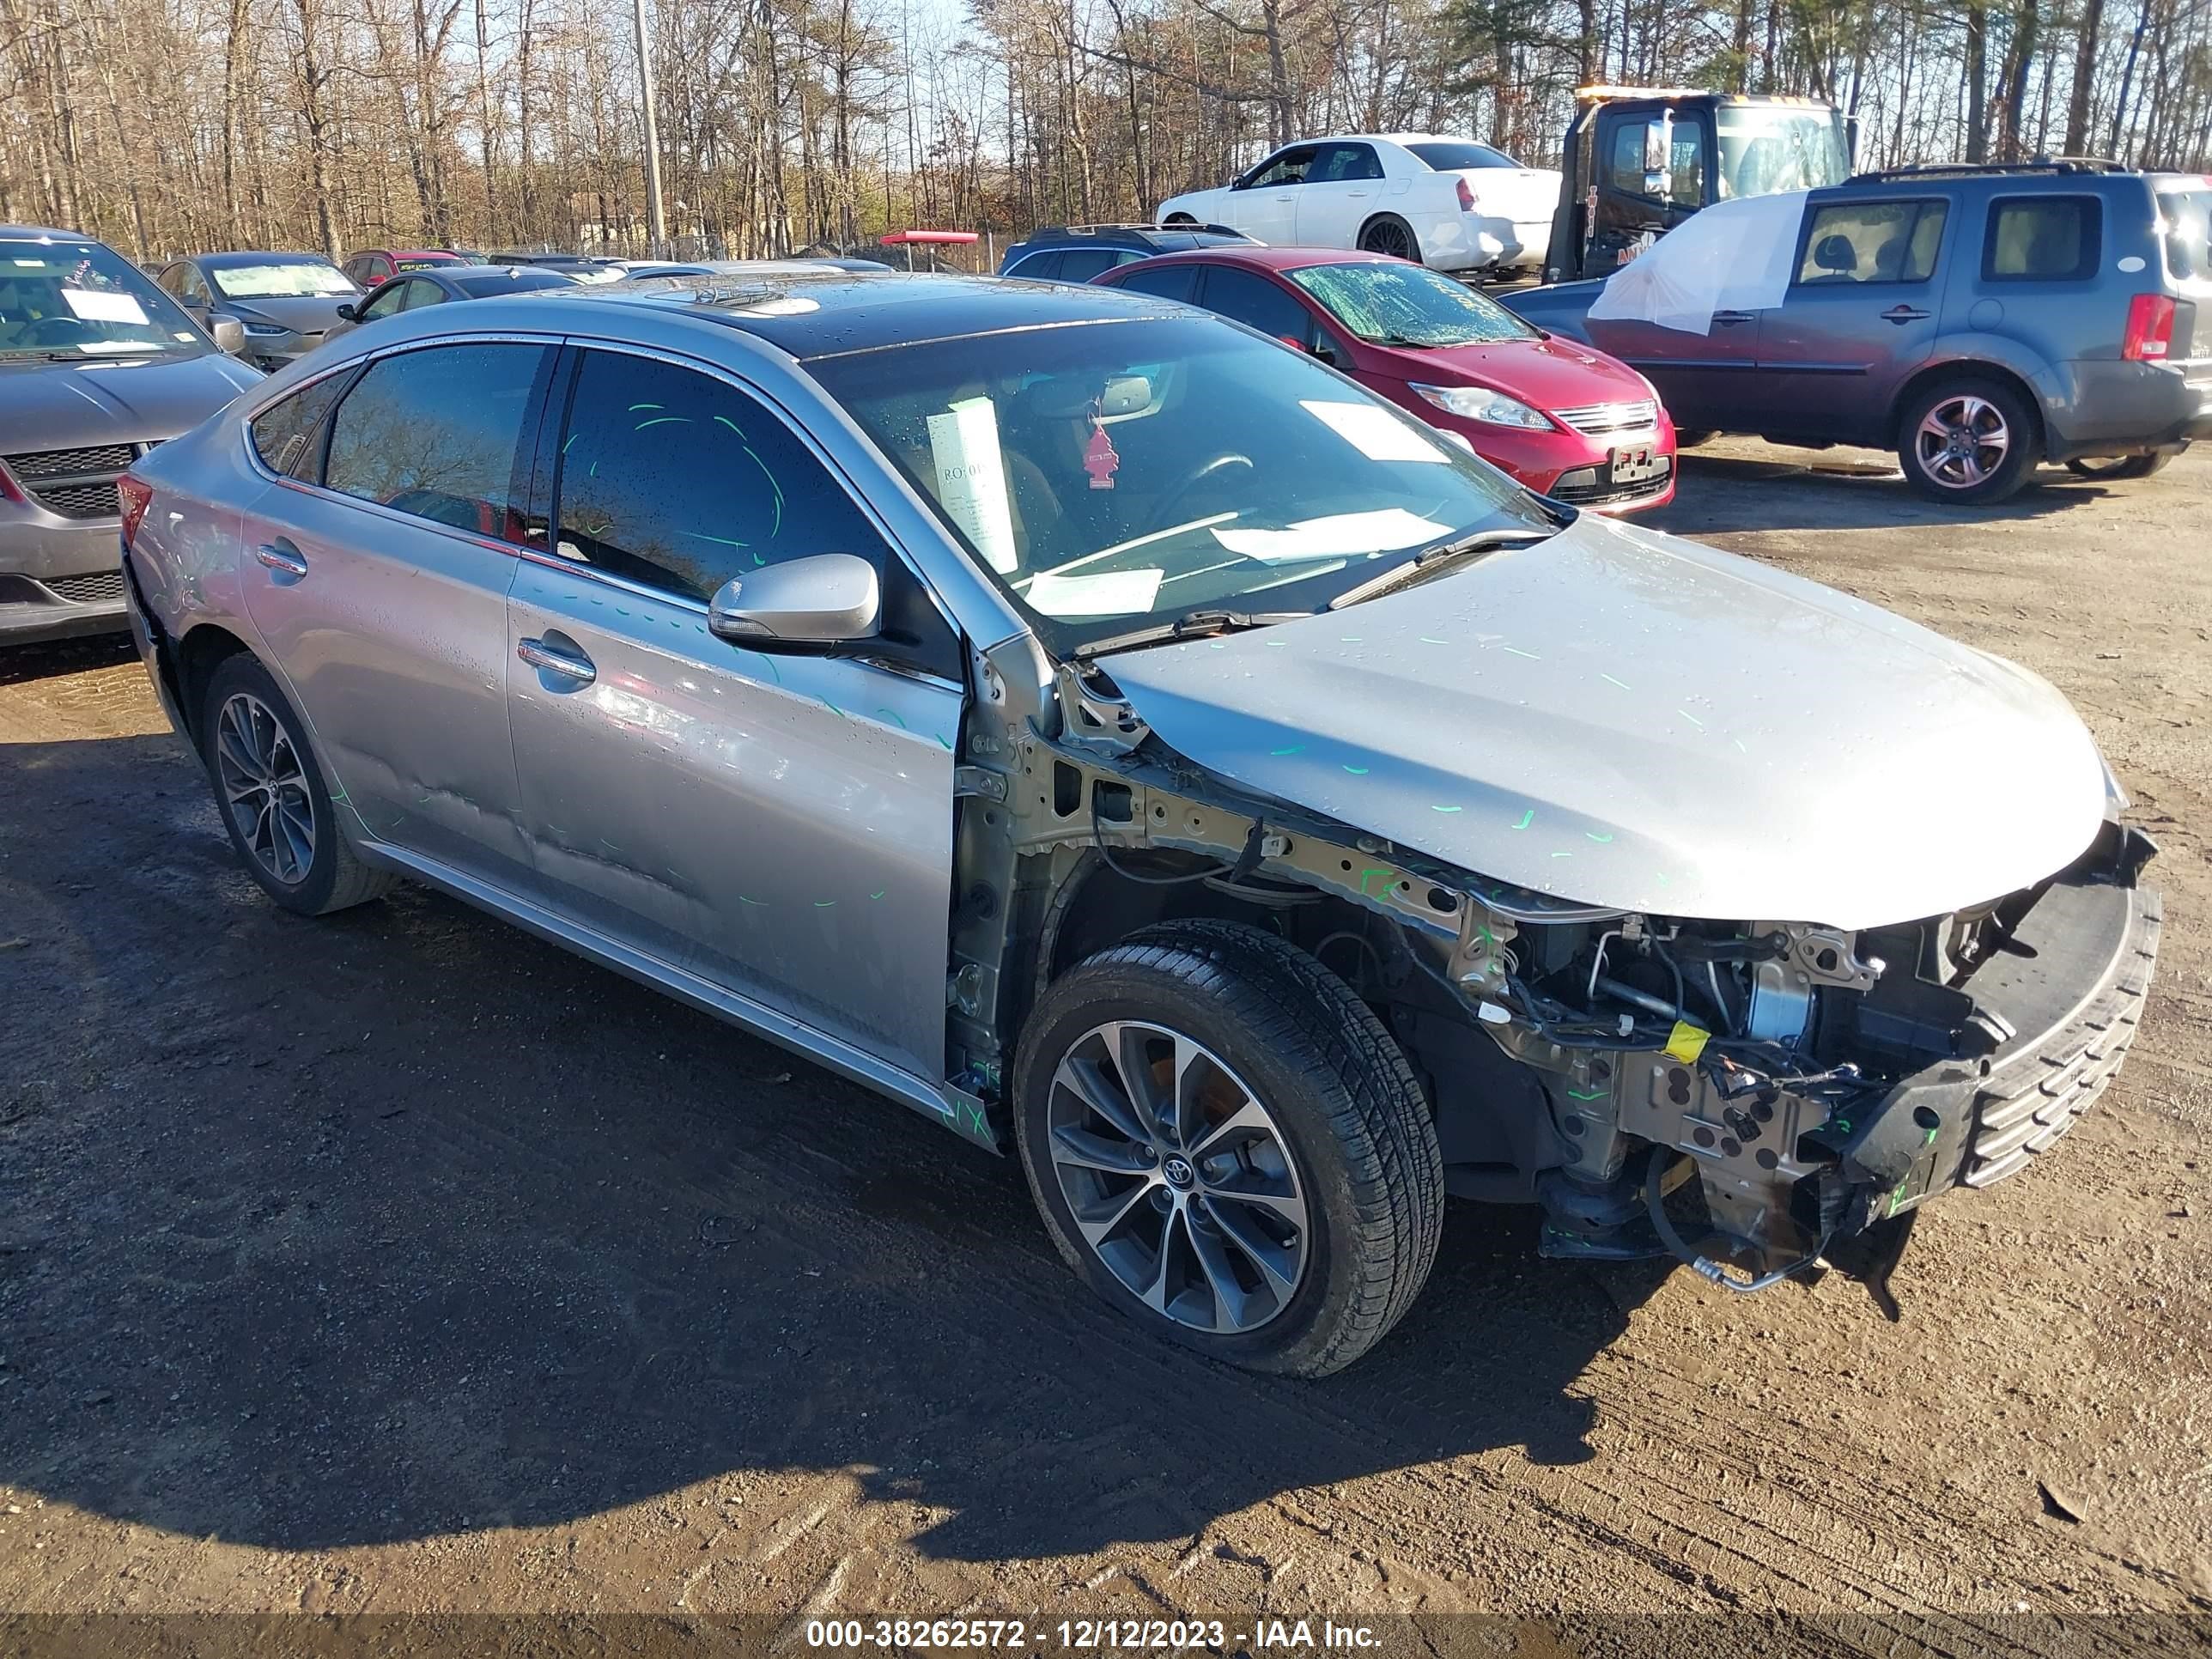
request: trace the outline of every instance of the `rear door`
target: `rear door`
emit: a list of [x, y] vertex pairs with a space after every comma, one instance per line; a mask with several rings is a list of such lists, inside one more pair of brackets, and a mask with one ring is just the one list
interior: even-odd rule
[[1770, 404], [1767, 430], [1790, 435], [1887, 444], [1891, 440], [1891, 408], [1903, 382], [1932, 352], [1941, 325], [1954, 216], [1945, 197], [1920, 195], [1811, 203], [1800, 234], [1795, 273], [1782, 305], [1765, 315], [1759, 344], [1759, 379]]
[[[943, 1077], [955, 761], [963, 699], [958, 636], [838, 473], [779, 411], [720, 369], [597, 343], [569, 353], [539, 466], [550, 550], [527, 554], [509, 606], [505, 671], [522, 805], [546, 902], [602, 934], [934, 1084]], [[881, 652], [867, 659], [744, 651], [708, 633], [707, 602], [726, 580], [797, 556], [853, 552], [876, 563], [884, 590]]]
[[1294, 228], [1296, 242], [1300, 246], [1349, 249], [1355, 246], [1360, 228], [1378, 207], [1385, 172], [1373, 146], [1365, 143], [1334, 142], [1318, 145], [1303, 185], [1295, 191]]
[[[270, 422], [264, 466], [287, 473], [246, 514], [245, 537], [257, 560], [244, 584], [247, 610], [313, 727], [338, 803], [369, 835], [504, 889], [526, 890], [530, 859], [521, 830], [506, 703], [506, 595], [515, 570], [523, 473], [555, 354], [542, 343], [489, 338], [442, 342], [378, 356], [344, 390], [323, 429], [301, 438], [295, 422]], [[336, 386], [337, 380], [306, 387], [297, 399]]]

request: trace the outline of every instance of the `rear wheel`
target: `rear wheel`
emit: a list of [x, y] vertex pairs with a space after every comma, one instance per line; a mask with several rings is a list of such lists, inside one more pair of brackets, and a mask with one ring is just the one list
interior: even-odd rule
[[1176, 213], [1170, 216], [1163, 222], [1169, 226], [1194, 226], [1197, 222], [1192, 216], [1182, 213]]
[[358, 904], [386, 891], [393, 878], [360, 862], [337, 829], [331, 802], [300, 720], [265, 668], [252, 656], [241, 653], [223, 660], [210, 678], [199, 724], [204, 757], [226, 830], [242, 864], [275, 902], [300, 915], [318, 915]]
[[1938, 383], [1917, 395], [1905, 409], [1899, 427], [1899, 455], [1905, 478], [1917, 492], [1934, 499], [1959, 503], [1994, 503], [2011, 496], [2025, 483], [2035, 460], [2038, 439], [2033, 416], [2022, 398], [2008, 387], [1990, 380], [1959, 379]]
[[2154, 475], [2163, 468], [2172, 458], [2170, 452], [2130, 456], [2077, 459], [2065, 463], [2067, 469], [2079, 477], [2100, 481], [2118, 481], [2140, 479]]
[[1014, 1075], [1018, 1143], [1034, 1197], [1059, 1252], [1102, 1297], [1155, 1330], [1210, 1355], [1256, 1370], [1318, 1376], [1352, 1363], [1398, 1322], [1427, 1279], [1441, 1227], [1442, 1158], [1419, 1086], [1393, 1039], [1343, 981], [1281, 939], [1237, 923], [1189, 921], [1152, 928], [1080, 963], [1047, 990], [1030, 1019]]
[[1419, 242], [1410, 225], [1399, 216], [1386, 214], [1372, 218], [1362, 229], [1358, 244], [1359, 250], [1419, 263], [1422, 258]]

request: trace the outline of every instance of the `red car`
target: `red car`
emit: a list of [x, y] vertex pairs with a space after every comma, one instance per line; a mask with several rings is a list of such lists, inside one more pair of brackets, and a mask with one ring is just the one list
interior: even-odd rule
[[434, 267], [466, 265], [470, 262], [454, 252], [439, 249], [367, 249], [348, 256], [340, 267], [344, 275], [366, 291], [398, 273]]
[[1546, 335], [1462, 283], [1413, 262], [1352, 251], [1221, 246], [1146, 258], [1106, 271], [1093, 281], [1197, 305], [1305, 349], [1448, 433], [1529, 488], [1564, 501], [1606, 512], [1633, 512], [1662, 506], [1674, 497], [1676, 440], [1673, 423], [1649, 382], [1630, 368], [1584, 345]]

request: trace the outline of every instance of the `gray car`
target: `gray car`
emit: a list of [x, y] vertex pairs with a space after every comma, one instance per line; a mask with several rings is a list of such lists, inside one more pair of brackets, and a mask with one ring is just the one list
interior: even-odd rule
[[202, 757], [240, 861], [278, 905], [322, 915], [415, 878], [814, 1059], [1022, 1162], [1049, 1235], [1079, 1273], [1117, 1307], [1212, 1356], [1313, 1375], [1352, 1361], [1403, 1315], [1429, 1273], [1446, 1195], [1540, 1205], [1547, 1256], [1677, 1255], [1738, 1291], [1839, 1261], [1880, 1279], [1924, 1200], [2004, 1179], [2057, 1142], [2109, 1081], [2136, 1031], [2160, 916], [2114, 780], [2064, 698], [2025, 670], [1763, 565], [1547, 502], [1306, 355], [1188, 308], [1113, 290], [951, 277], [829, 273], [550, 292], [368, 326], [138, 465], [127, 562], [142, 652], [161, 696]]
[[64, 230], [0, 226], [0, 645], [124, 629], [116, 478], [149, 448], [194, 426], [261, 377], [257, 371], [222, 356], [211, 337], [119, 254], [95, 240]]
[[331, 262], [315, 255], [260, 252], [228, 252], [195, 256], [172, 262], [160, 271], [157, 283], [206, 327], [224, 320], [236, 322], [244, 337], [238, 354], [263, 369], [273, 371], [317, 347], [339, 319], [343, 306], [360, 296], [361, 289]]
[[1589, 313], [1605, 282], [1590, 280], [1499, 295], [1501, 302], [1548, 331], [1592, 344], [1651, 379], [1686, 440], [1702, 430], [1748, 433], [1789, 443], [1845, 443], [1896, 448], [1907, 481], [1936, 500], [1993, 503], [2020, 489], [2042, 459], [2097, 478], [2143, 477], [2212, 428], [2212, 187], [2203, 177], [2129, 173], [2092, 163], [2066, 161], [2002, 167], [1929, 167], [1866, 174], [1803, 197], [1786, 291], [1773, 307], [1714, 311], [1704, 332]]

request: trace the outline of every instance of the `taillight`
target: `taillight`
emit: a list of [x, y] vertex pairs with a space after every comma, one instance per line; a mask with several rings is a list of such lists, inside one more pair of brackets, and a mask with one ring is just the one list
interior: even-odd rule
[[151, 486], [126, 471], [117, 479], [117, 488], [120, 508], [122, 540], [126, 548], [131, 544], [138, 526], [153, 498], [154, 492]]
[[2131, 297], [2121, 354], [2123, 360], [2135, 362], [2161, 362], [2167, 358], [2176, 318], [2176, 306], [2173, 299], [2160, 294], [2139, 294]]
[[1475, 198], [1468, 181], [1462, 176], [1455, 180], [1458, 205], [1462, 211], [1472, 212], [1476, 207]]

